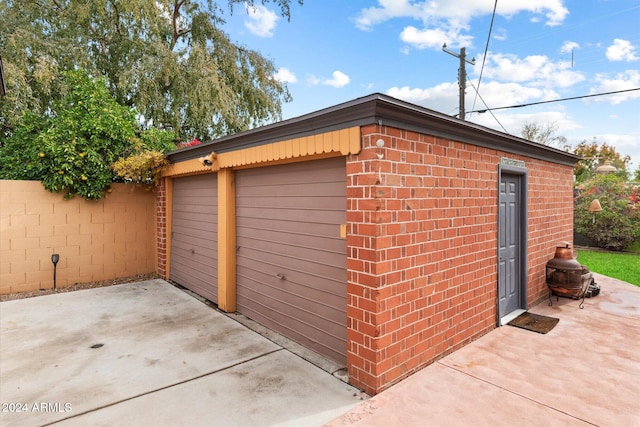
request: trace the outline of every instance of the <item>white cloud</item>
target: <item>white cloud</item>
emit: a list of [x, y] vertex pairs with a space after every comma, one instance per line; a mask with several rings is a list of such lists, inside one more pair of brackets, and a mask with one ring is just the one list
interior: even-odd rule
[[457, 32], [451, 31], [447, 32], [440, 28], [420, 30], [412, 26], [408, 26], [401, 32], [400, 37], [402, 41], [419, 49], [432, 48], [440, 48], [445, 42], [451, 46], [472, 46], [473, 37], [469, 36], [464, 36]]
[[277, 72], [275, 73], [274, 78], [278, 81], [282, 82], [295, 83], [297, 82], [297, 78], [295, 74], [288, 69], [286, 68], [279, 68]]
[[271, 37], [276, 26], [276, 24], [279, 18], [277, 14], [262, 5], [255, 6], [251, 6], [247, 7], [247, 19], [244, 24], [247, 29], [252, 33], [260, 37]]
[[[507, 106], [523, 104], [533, 102], [556, 99], [560, 97], [556, 92], [550, 89], [546, 89], [528, 86], [513, 82], [503, 83], [491, 81], [482, 84], [480, 91], [482, 98], [489, 108], [493, 108]], [[482, 110], [484, 106], [479, 99], [476, 103], [476, 110]], [[467, 99], [472, 99], [475, 97], [470, 94], [468, 89], [467, 94]]]
[[561, 53], [570, 53], [574, 50], [580, 48], [580, 45], [578, 43], [571, 41], [565, 41], [560, 50]]
[[321, 82], [324, 85], [333, 86], [331, 87], [339, 88], [343, 87], [349, 84], [350, 80], [349, 76], [344, 73], [337, 70], [333, 72], [333, 79], [327, 79]]
[[499, 28], [493, 32], [493, 39], [500, 41], [504, 41], [507, 40], [507, 30], [504, 28]]
[[[597, 74], [594, 79], [599, 83], [590, 90], [590, 94], [604, 93], [632, 89], [640, 87], [640, 70], [628, 70], [611, 77], [607, 74]], [[640, 99], [640, 91], [637, 90], [613, 95], [598, 97], [588, 98], [586, 102], [607, 102], [615, 105], [631, 99]]]
[[320, 78], [314, 75], [308, 75], [306, 79], [307, 84], [312, 86], [320, 84], [322, 81]]
[[333, 77], [329, 79], [323, 78], [318, 77], [314, 75], [308, 75], [306, 79], [307, 84], [313, 86], [318, 85], [322, 85], [331, 86], [336, 88], [340, 88], [345, 86], [350, 83], [350, 77], [346, 74], [338, 70], [335, 70], [332, 75]]
[[[429, 0], [421, 1], [399, 0], [378, 0], [378, 6], [362, 9], [355, 20], [356, 27], [362, 30], [370, 31], [373, 26], [392, 19], [405, 18], [421, 21], [424, 27], [424, 32], [433, 31], [440, 31], [447, 34], [459, 34], [464, 30], [468, 30], [469, 24], [473, 18], [490, 15], [493, 11], [494, 2], [486, 0]], [[533, 14], [533, 21], [541, 20], [540, 18], [546, 18], [545, 24], [551, 26], [560, 25], [569, 13], [562, 0], [511, 0], [498, 3], [496, 13], [507, 18], [518, 13], [528, 13]], [[455, 40], [443, 40], [453, 46]], [[431, 42], [429, 46], [436, 46], [436, 42]], [[469, 47], [470, 43], [464, 43]]]
[[625, 61], [629, 62], [634, 61], [640, 59], [635, 52], [635, 48], [629, 41], [621, 39], [614, 39], [613, 44], [607, 48], [606, 53], [606, 57], [611, 61]]
[[497, 80], [517, 82], [528, 82], [532, 85], [545, 87], [549, 88], [554, 87], [569, 87], [585, 79], [584, 74], [572, 70], [570, 61], [563, 61], [555, 62], [543, 55], [532, 55], [521, 59], [515, 55], [509, 54], [496, 54], [490, 53], [483, 74], [486, 78], [492, 78]]
[[387, 90], [387, 94], [393, 97], [400, 99], [448, 114], [452, 106], [457, 106], [458, 92], [458, 87], [457, 83], [443, 83], [434, 87], [425, 89], [417, 88], [412, 88], [407, 86], [401, 87], [393, 87]]
[[[475, 97], [474, 89], [469, 87], [466, 92], [465, 108], [469, 112], [473, 109], [481, 110], [487, 107], [492, 108], [522, 104], [544, 100], [556, 99], [560, 97], [555, 91], [526, 86], [516, 83], [501, 83], [494, 81], [482, 84], [480, 91], [483, 100]], [[448, 83], [443, 83], [431, 88], [393, 87], [386, 91], [388, 95], [450, 115], [455, 115], [458, 110], [458, 97], [459, 91], [457, 81]], [[476, 106], [472, 104], [476, 98]], [[486, 102], [487, 106], [481, 101]]]
[[413, 5], [407, 0], [379, 0], [380, 7], [372, 7], [361, 10], [360, 14], [355, 20], [357, 28], [364, 30], [370, 30], [372, 26], [383, 22], [393, 18], [406, 17], [412, 17], [415, 15], [419, 14], [419, 9]]

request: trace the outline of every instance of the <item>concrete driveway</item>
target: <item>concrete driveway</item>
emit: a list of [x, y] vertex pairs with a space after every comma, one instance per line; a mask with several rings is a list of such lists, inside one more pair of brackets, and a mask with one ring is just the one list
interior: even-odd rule
[[286, 426], [322, 425], [358, 404], [364, 396], [344, 382], [162, 280], [144, 282], [3, 302], [0, 306], [0, 426], [32, 426], [53, 424], [64, 426]]

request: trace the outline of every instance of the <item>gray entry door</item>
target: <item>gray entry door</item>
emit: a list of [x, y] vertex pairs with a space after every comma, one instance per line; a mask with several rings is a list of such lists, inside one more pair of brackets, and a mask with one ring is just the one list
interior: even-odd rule
[[521, 214], [520, 202], [521, 192], [521, 177], [517, 175], [502, 175], [500, 183], [499, 208], [499, 258], [498, 263], [499, 267], [498, 276], [499, 316], [500, 318], [520, 308], [522, 299], [522, 285], [520, 278], [521, 258], [520, 242]]

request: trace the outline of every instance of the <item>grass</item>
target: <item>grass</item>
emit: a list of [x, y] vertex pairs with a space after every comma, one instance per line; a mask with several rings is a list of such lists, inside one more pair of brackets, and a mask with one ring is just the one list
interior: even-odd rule
[[582, 264], [588, 267], [591, 271], [621, 280], [640, 287], [640, 254], [620, 253], [580, 250], [578, 250], [578, 261]]

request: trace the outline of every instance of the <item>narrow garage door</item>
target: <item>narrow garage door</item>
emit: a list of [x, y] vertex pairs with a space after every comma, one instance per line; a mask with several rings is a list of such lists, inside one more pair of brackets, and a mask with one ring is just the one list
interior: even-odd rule
[[346, 223], [346, 165], [344, 157], [236, 171], [237, 252], [237, 306], [240, 313], [335, 361], [346, 363], [346, 241], [340, 235], [340, 225]]
[[175, 282], [214, 302], [218, 302], [217, 289], [217, 174], [206, 174], [174, 179], [173, 190], [171, 255], [170, 262], [170, 279]]

